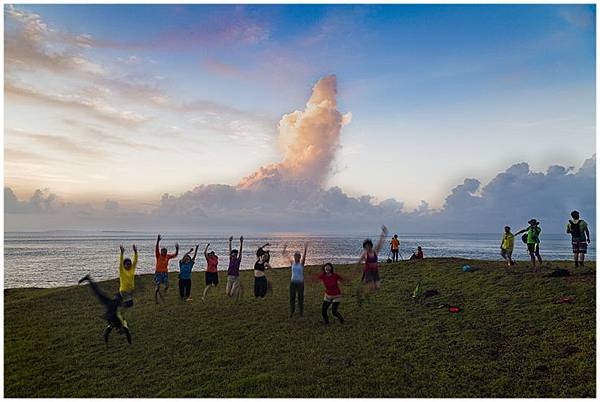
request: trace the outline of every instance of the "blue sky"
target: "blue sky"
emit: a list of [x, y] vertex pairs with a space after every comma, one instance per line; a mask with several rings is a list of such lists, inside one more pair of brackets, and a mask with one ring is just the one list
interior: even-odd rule
[[370, 195], [379, 200], [395, 197], [411, 209], [425, 199], [432, 207], [441, 208], [449, 191], [467, 176], [486, 182], [512, 164], [525, 161], [535, 170], [545, 171], [551, 164], [578, 166], [595, 151], [595, 5], [66, 5], [6, 5], [5, 12], [7, 59], [5, 81], [17, 86], [6, 97], [6, 184], [23, 199], [37, 189], [47, 189], [72, 202], [103, 202], [108, 199], [126, 203], [156, 203], [162, 193], [180, 194], [200, 184], [220, 183], [234, 185], [261, 166], [279, 162], [283, 152], [277, 145], [277, 124], [284, 114], [303, 109], [315, 82], [330, 73], [337, 76], [337, 107], [342, 114], [350, 112], [353, 120], [342, 128], [340, 146], [323, 187], [338, 186], [351, 196]]

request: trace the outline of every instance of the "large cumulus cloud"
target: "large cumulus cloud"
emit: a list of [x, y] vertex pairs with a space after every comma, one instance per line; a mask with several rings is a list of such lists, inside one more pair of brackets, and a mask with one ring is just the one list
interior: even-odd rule
[[338, 187], [323, 188], [340, 144], [342, 127], [350, 121], [350, 114], [344, 115], [337, 109], [336, 76], [327, 76], [316, 83], [303, 111], [297, 111], [284, 115], [279, 124], [279, 141], [283, 156], [280, 162], [264, 166], [244, 178], [235, 186], [219, 184], [201, 185], [179, 195], [164, 194], [155, 208], [141, 210], [131, 206], [123, 207], [111, 199], [98, 206], [61, 202], [55, 195], [37, 190], [29, 200], [18, 200], [11, 188], [5, 188], [5, 222], [7, 230], [56, 229], [72, 228], [97, 229], [174, 230], [214, 231], [233, 229], [249, 232], [276, 231], [338, 232], [347, 230], [368, 231], [384, 222], [396, 230], [407, 232], [499, 232], [505, 224], [517, 227], [523, 226], [531, 216], [537, 218], [546, 232], [562, 232], [565, 220], [572, 209], [579, 209], [590, 223], [595, 222], [595, 155], [585, 161], [579, 169], [551, 165], [546, 172], [533, 172], [525, 162], [512, 165], [483, 186], [477, 179], [468, 178], [452, 189], [439, 210], [432, 210], [425, 200], [415, 210], [407, 210], [401, 201], [389, 199], [378, 202], [369, 195], [351, 197]]

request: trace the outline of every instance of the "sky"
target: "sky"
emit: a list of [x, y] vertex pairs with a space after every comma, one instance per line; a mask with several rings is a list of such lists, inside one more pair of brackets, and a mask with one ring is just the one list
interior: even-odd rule
[[[455, 231], [462, 229], [460, 208], [479, 211], [481, 224], [515, 210], [515, 192], [539, 182], [537, 193], [557, 198], [561, 209], [544, 211], [551, 220], [580, 203], [595, 217], [595, 169], [595, 78], [595, 5], [65, 5], [5, 5], [5, 214], [7, 230], [81, 228], [172, 224], [217, 227], [241, 225], [284, 230], [286, 226], [361, 225], [361, 220], [391, 216], [400, 224], [419, 229]], [[588, 198], [575, 201], [564, 194], [565, 187], [574, 186]], [[521, 220], [539, 210], [528, 208], [517, 214]], [[508, 176], [514, 177], [510, 189], [502, 188]]]

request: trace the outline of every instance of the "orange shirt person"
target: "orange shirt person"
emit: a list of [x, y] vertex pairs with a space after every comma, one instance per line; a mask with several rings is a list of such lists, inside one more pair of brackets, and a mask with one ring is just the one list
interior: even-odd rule
[[179, 249], [179, 245], [177, 242], [175, 246], [176, 250], [175, 253], [168, 254], [167, 248], [162, 247], [159, 252], [159, 245], [161, 238], [160, 233], [157, 237], [155, 248], [156, 266], [154, 277], [154, 281], [156, 286], [155, 293], [155, 300], [158, 305], [159, 301], [159, 295], [161, 300], [164, 300], [163, 296], [160, 292], [160, 288], [161, 284], [164, 284], [165, 293], [168, 288], [168, 264], [170, 259], [174, 258], [178, 255]]
[[398, 236], [396, 233], [390, 242], [391, 248], [392, 259], [393, 263], [398, 261], [399, 247], [400, 242], [399, 241]]

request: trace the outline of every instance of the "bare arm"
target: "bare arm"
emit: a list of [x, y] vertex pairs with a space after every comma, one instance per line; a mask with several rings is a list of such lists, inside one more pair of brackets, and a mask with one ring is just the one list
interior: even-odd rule
[[238, 258], [238, 259], [241, 263], [242, 256], [243, 246], [243, 241], [244, 239], [242, 235], [240, 238], [240, 248]]
[[386, 226], [384, 225], [382, 225], [382, 231], [380, 235], [379, 239], [376, 246], [375, 247], [375, 253], [378, 255], [383, 245], [385, 237], [388, 235], [388, 230]]
[[260, 247], [263, 248], [270, 246], [270, 243], [266, 243], [262, 246]]
[[304, 246], [304, 251], [303, 253], [301, 263], [303, 267], [305, 264], [306, 257], [307, 251], [308, 243], [305, 243]]
[[293, 262], [292, 259], [289, 254], [287, 250], [287, 243], [285, 243], [283, 247], [282, 254], [283, 257], [291, 264]]
[[194, 255], [193, 255], [192, 259], [194, 262], [197, 255], [197, 253], [199, 246], [199, 245], [198, 243], [195, 247], [194, 251]]
[[230, 236], [228, 240], [228, 246], [229, 256], [231, 256], [232, 246], [232, 244], [233, 236]]
[[120, 245], [120, 267], [122, 267], [124, 262], [124, 249], [123, 245]]
[[177, 242], [175, 245], [175, 249], [176, 247], [175, 253], [169, 255], [170, 258], [174, 258], [178, 255], [179, 251], [179, 245]]
[[159, 244], [161, 239], [161, 235], [159, 234], [158, 234], [156, 243], [155, 248], [155, 255], [158, 259], [159, 253]]
[[357, 263], [359, 264], [363, 263], [366, 259], [366, 251], [363, 251], [363, 252], [359, 258], [359, 259]]
[[137, 247], [134, 243], [132, 246], [133, 252], [134, 250], [134, 255], [132, 265], [135, 270], [138, 260], [138, 252]]
[[529, 229], [527, 228], [525, 229], [523, 229], [515, 233], [515, 236], [525, 232]]
[[210, 243], [207, 243], [207, 244], [204, 250], [204, 255], [207, 260], [208, 260], [208, 256], [207, 252], [210, 245]]
[[585, 233], [587, 237], [587, 242], [590, 243], [591, 241], [590, 237], [590, 233], [588, 228], [586, 225], [585, 232]]

